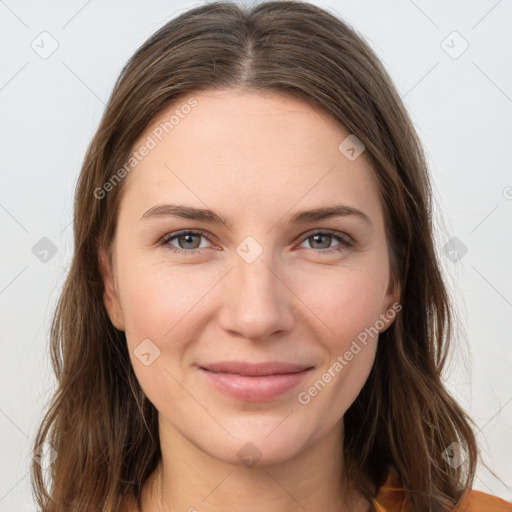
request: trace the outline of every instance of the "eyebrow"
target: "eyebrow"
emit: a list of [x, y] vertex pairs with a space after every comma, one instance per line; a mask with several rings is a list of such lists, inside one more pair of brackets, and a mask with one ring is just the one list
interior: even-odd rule
[[[154, 206], [148, 210], [142, 215], [141, 220], [169, 216], [193, 220], [215, 224], [223, 224], [232, 229], [232, 223], [221, 215], [211, 210], [176, 204], [163, 204]], [[372, 222], [368, 215], [362, 211], [356, 208], [346, 205], [337, 204], [329, 206], [316, 208], [297, 212], [287, 221], [292, 224], [304, 224], [323, 220], [335, 217], [344, 217], [353, 216], [363, 221], [371, 227]]]

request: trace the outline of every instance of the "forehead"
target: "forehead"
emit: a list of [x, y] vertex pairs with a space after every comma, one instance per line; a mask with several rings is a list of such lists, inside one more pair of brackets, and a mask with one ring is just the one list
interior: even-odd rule
[[149, 125], [134, 144], [132, 151], [138, 151], [145, 146], [149, 147], [128, 176], [123, 202], [128, 201], [132, 207], [139, 209], [152, 207], [159, 202], [174, 202], [178, 200], [201, 207], [208, 205], [216, 209], [231, 208], [234, 213], [240, 206], [250, 215], [261, 215], [263, 210], [281, 208], [288, 211], [299, 202], [301, 207], [318, 206], [320, 202], [345, 202], [350, 206], [366, 208], [370, 215], [378, 216], [380, 212], [380, 200], [373, 170], [364, 152], [354, 160], [350, 160], [340, 149], [340, 144], [351, 134], [321, 110], [295, 98], [273, 93], [243, 92], [236, 90], [202, 92], [183, 97], [161, 112]]

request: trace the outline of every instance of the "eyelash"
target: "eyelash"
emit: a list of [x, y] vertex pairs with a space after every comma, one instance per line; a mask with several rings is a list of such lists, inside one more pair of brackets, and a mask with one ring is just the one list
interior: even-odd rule
[[[308, 233], [303, 238], [301, 243], [302, 243], [309, 238], [316, 235], [327, 235], [340, 241], [340, 244], [334, 248], [328, 249], [310, 249], [317, 253], [325, 255], [328, 254], [340, 253], [356, 246], [355, 241], [346, 237], [331, 231], [327, 230], [325, 231], [316, 231]], [[160, 240], [159, 245], [165, 246], [173, 252], [177, 254], [184, 254], [189, 256], [194, 255], [201, 251], [201, 249], [194, 249], [186, 250], [174, 247], [169, 243], [173, 240], [186, 235], [199, 235], [210, 241], [203, 231], [186, 230], [178, 232], [167, 234]]]

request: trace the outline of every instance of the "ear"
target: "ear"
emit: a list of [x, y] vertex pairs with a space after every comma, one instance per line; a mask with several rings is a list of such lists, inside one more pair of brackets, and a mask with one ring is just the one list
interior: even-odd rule
[[394, 321], [397, 315], [402, 308], [400, 303], [401, 291], [400, 283], [396, 282], [390, 277], [389, 285], [383, 300], [383, 304], [380, 317], [381, 320], [384, 325], [379, 331], [381, 333], [388, 329]]
[[102, 276], [104, 284], [103, 301], [112, 324], [119, 330], [123, 331], [125, 328], [121, 307], [117, 291], [115, 285], [112, 269], [112, 262], [110, 256], [101, 244], [98, 248], [98, 261], [100, 272]]

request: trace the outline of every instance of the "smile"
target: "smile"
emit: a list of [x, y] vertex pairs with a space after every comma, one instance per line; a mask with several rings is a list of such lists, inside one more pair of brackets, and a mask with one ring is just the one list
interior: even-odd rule
[[214, 363], [200, 368], [201, 373], [206, 377], [210, 385], [219, 391], [238, 400], [257, 402], [262, 402], [274, 399], [297, 386], [313, 368], [300, 365], [285, 363], [264, 363], [256, 364], [232, 362], [233, 363]]

